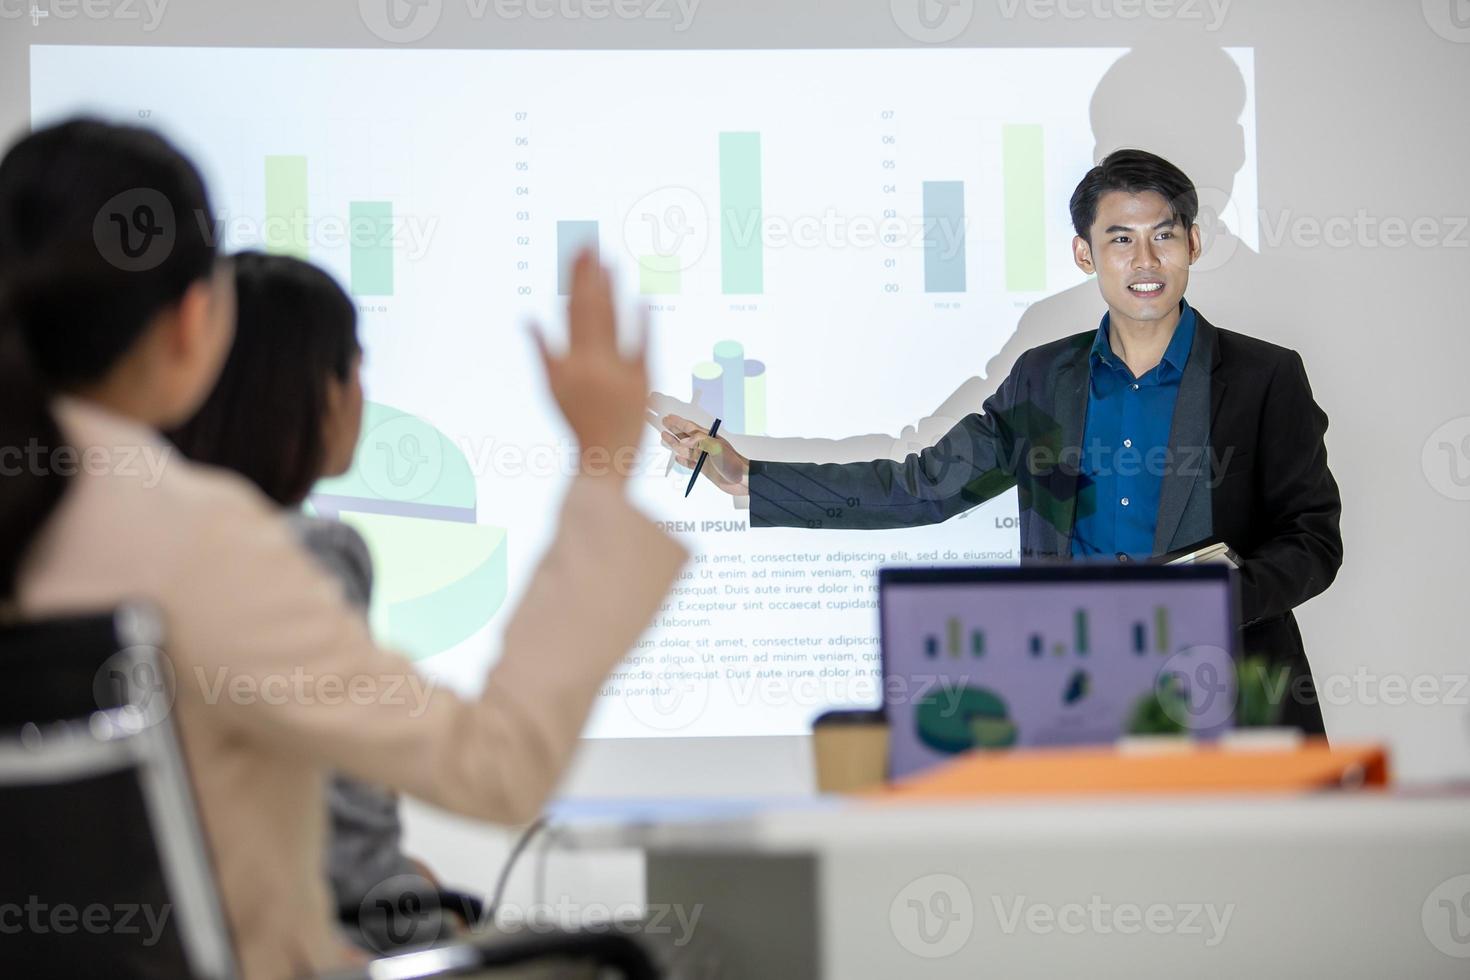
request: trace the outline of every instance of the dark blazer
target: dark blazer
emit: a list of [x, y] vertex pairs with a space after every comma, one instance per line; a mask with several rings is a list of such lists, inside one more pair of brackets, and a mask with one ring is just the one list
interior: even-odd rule
[[[1197, 311], [1196, 334], [1177, 397], [1167, 460], [1160, 461], [1162, 483], [1153, 554], [1159, 556], [1216, 540], [1228, 543], [1244, 560], [1240, 575], [1244, 654], [1262, 654], [1291, 670], [1282, 721], [1321, 732], [1322, 721], [1299, 631], [1291, 610], [1329, 586], [1341, 564], [1340, 499], [1323, 444], [1328, 418], [1314, 402], [1300, 355], [1291, 350], [1213, 326]], [[1026, 351], [980, 413], [968, 415], [935, 445], [902, 461], [881, 460], [844, 464], [804, 464], [751, 461], [751, 526], [875, 529], [913, 526], [942, 522], [1014, 486], [1018, 488], [1022, 563], [1068, 559], [1079, 500], [1077, 492], [1090, 369], [1093, 330]]]

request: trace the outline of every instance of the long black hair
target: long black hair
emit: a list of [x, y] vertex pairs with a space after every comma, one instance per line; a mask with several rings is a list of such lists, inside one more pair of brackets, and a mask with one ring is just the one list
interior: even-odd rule
[[178, 150], [152, 131], [81, 119], [42, 129], [16, 142], [0, 161], [0, 602], [14, 597], [18, 570], [30, 544], [64, 494], [67, 478], [43, 462], [65, 442], [49, 406], [56, 391], [102, 380], [139, 339], [156, 314], [177, 303], [192, 284], [209, 275], [216, 260], [207, 195], [199, 172]]
[[181, 451], [194, 460], [235, 470], [248, 478], [280, 505], [300, 504], [322, 473], [326, 450], [323, 429], [329, 379], [346, 382], [360, 348], [356, 334], [356, 313], [352, 301], [330, 275], [309, 263], [286, 256], [247, 252], [234, 256], [237, 308], [235, 339], [228, 360], [211, 394], [195, 416], [170, 435]]

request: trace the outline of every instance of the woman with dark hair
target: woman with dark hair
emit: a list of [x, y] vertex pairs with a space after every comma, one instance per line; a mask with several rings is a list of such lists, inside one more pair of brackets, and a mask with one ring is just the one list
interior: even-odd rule
[[[362, 421], [361, 355], [352, 300], [329, 275], [312, 264], [287, 256], [247, 252], [233, 256], [237, 313], [234, 342], [224, 368], [203, 407], [169, 437], [192, 460], [240, 472], [280, 507], [297, 512], [318, 479], [345, 474], [351, 464]], [[435, 876], [401, 850], [402, 830], [396, 793], [348, 776], [336, 775], [326, 789], [331, 822], [327, 852], [327, 870], [336, 905], [346, 922], [355, 923], [360, 943], [379, 952], [430, 936], [449, 935], [455, 924], [445, 916]], [[309, 517], [298, 512], [290, 515], [291, 524], [317, 560], [340, 580], [349, 602], [365, 613], [372, 596], [372, 563], [366, 544], [354, 529], [340, 522]], [[394, 908], [422, 907], [422, 919], [411, 929], [387, 928], [387, 923], [363, 911], [369, 896], [390, 898]], [[422, 901], [409, 904], [385, 893], [384, 888], [417, 893]]]
[[551, 390], [580, 444], [582, 462], [563, 503], [559, 529], [506, 628], [503, 653], [476, 701], [427, 686], [404, 658], [378, 648], [340, 586], [308, 556], [276, 509], [241, 477], [177, 457], [158, 433], [191, 417], [207, 396], [229, 350], [235, 312], [233, 276], [207, 236], [211, 211], [198, 173], [173, 147], [151, 132], [76, 120], [23, 137], [0, 161], [0, 468], [0, 607], [12, 619], [97, 610], [130, 598], [147, 598], [162, 612], [176, 685], [173, 708], [243, 971], [250, 980], [322, 972], [348, 963], [323, 877], [323, 775], [335, 771], [406, 792], [458, 813], [513, 824], [533, 819], [565, 769], [598, 687], [650, 620], [685, 558], [683, 550], [627, 502], [624, 473], [595, 461], [622, 458], [639, 443], [648, 388], [643, 357], [619, 354], [608, 277], [588, 254], [575, 265], [566, 354], [541, 353]]
[[303, 260], [246, 251], [233, 257], [237, 311], [233, 347], [208, 399], [187, 423], [170, 434], [189, 459], [238, 471], [281, 507], [298, 508], [320, 477], [340, 475], [350, 467], [361, 421], [362, 393], [359, 377], [361, 356], [352, 301], [328, 274]]

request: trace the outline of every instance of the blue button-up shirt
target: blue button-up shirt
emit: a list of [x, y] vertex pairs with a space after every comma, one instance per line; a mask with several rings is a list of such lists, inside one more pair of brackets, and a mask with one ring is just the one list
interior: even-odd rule
[[1160, 363], [1137, 379], [1110, 347], [1108, 314], [1104, 314], [1089, 355], [1090, 384], [1080, 465], [1076, 518], [1070, 553], [1075, 557], [1111, 557], [1146, 558], [1152, 554], [1158, 508], [1175, 403], [1194, 336], [1196, 316], [1187, 303], [1181, 302], [1181, 318]]

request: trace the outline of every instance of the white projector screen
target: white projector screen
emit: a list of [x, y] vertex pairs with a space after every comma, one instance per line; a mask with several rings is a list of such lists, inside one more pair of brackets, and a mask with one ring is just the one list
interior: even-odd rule
[[[994, 389], [1025, 336], [1021, 319], [1032, 303], [1063, 293], [1080, 311], [1064, 334], [1094, 327], [1103, 302], [1070, 260], [1068, 198], [1096, 152], [1089, 101], [1125, 48], [644, 51], [484, 51], [38, 46], [31, 49], [31, 115], [37, 125], [82, 111], [159, 128], [199, 161], [214, 197], [212, 221], [226, 249], [261, 248], [298, 254], [330, 270], [357, 301], [370, 409], [354, 474], [322, 486], [315, 505], [361, 528], [378, 560], [374, 627], [433, 676], [473, 693], [497, 655], [500, 631], [551, 531], [573, 457], [571, 440], [546, 393], [524, 323], [560, 324], [566, 256], [589, 242], [614, 269], [629, 307], [646, 306], [653, 325], [653, 384], [669, 406], [692, 403], [699, 419], [719, 415], [732, 442], [749, 456], [830, 461], [904, 455], [930, 443]], [[593, 737], [802, 735], [826, 708], [877, 704], [875, 570], [881, 563], [1014, 563], [1016, 542], [1014, 492], [943, 526], [894, 532], [751, 530], [747, 512], [706, 484], [684, 499], [685, 470], [672, 473], [651, 429], [633, 481], [636, 499], [697, 554], [641, 645], [605, 688], [587, 732]], [[1257, 248], [1256, 203], [1254, 73], [1251, 49], [1227, 48], [1245, 94], [1239, 112], [1244, 162], [1225, 189], [1201, 188], [1210, 221], [1223, 214], [1235, 241]]]

